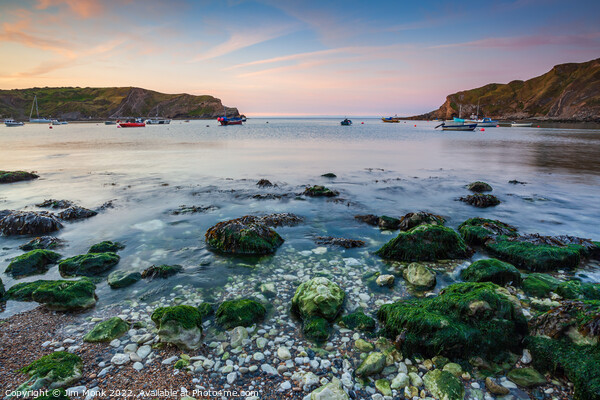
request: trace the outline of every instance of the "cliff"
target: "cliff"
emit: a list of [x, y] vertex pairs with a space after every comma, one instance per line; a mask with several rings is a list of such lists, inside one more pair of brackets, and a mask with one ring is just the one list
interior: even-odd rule
[[439, 109], [423, 115], [411, 117], [415, 119], [450, 119], [454, 116], [458, 116], [460, 106], [462, 106], [462, 117], [468, 117], [476, 112], [478, 100], [480, 104], [479, 115], [499, 119], [532, 119], [566, 121], [600, 121], [600, 58], [587, 62], [562, 64], [554, 67], [548, 72], [540, 76], [524, 81], [517, 80], [506, 84], [489, 84], [479, 88], [459, 92], [449, 95], [444, 103]]
[[238, 108], [224, 107], [220, 99], [207, 95], [196, 96], [188, 94], [165, 94], [141, 88], [131, 87], [86, 88], [74, 87], [53, 88], [46, 87], [40, 88], [0, 90], [0, 117], [4, 118], [11, 117], [22, 120], [28, 120], [34, 96], [38, 96], [39, 116], [71, 120], [103, 119], [125, 117], [151, 117], [157, 115], [167, 118], [215, 118], [223, 115], [224, 108], [228, 116], [239, 116]]

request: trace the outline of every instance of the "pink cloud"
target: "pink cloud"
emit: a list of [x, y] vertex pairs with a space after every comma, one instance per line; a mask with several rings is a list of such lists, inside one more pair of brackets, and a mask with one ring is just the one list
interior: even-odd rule
[[96, 16], [102, 13], [104, 9], [102, 1], [98, 0], [38, 0], [37, 9], [44, 10], [50, 7], [63, 6], [63, 5], [69, 8], [75, 14], [82, 18], [88, 18]]

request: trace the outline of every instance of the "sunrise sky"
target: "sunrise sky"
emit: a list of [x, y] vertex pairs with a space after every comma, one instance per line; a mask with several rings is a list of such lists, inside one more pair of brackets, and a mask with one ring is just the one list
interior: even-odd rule
[[421, 1], [417, 2], [391, 1], [296, 1], [274, 0], [257, 1], [57, 0], [0, 0], [0, 89], [40, 86], [137, 86], [168, 93], [212, 94], [249, 116], [304, 115], [410, 115], [433, 110], [442, 104], [447, 94], [491, 83], [530, 78], [548, 71], [553, 65], [566, 62], [581, 62], [600, 57], [600, 1], [553, 1], [533, 0], [499, 1]]

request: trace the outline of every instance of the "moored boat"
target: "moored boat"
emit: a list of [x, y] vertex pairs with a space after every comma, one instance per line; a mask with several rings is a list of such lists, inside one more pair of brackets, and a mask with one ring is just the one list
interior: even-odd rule
[[15, 119], [9, 118], [11, 119], [5, 119], [4, 122], [7, 127], [11, 127], [22, 126], [25, 124], [23, 122], [19, 122], [14, 120]]
[[152, 118], [151, 119], [147, 119], [143, 122], [148, 125], [157, 125], [170, 124], [171, 122], [171, 120], [170, 119]]
[[236, 125], [242, 125], [243, 122], [242, 118], [236, 117], [231, 117], [229, 118], [225, 116], [221, 117], [218, 117], [217, 120], [219, 122], [221, 126]]
[[[50, 119], [46, 118], [40, 118], [39, 116], [39, 112], [37, 100], [37, 95], [34, 95], [34, 100], [32, 104], [29, 121], [31, 123], [49, 123], [53, 122]], [[37, 118], [32, 118], [33, 110], [35, 106]]]
[[141, 127], [145, 127], [146, 125], [140, 118], [134, 120], [130, 120], [123, 122], [117, 120], [117, 126], [122, 128]]
[[339, 123], [343, 126], [348, 126], [352, 125], [352, 121], [347, 118], [344, 119], [344, 120]]
[[530, 121], [529, 123], [523, 122], [519, 123], [515, 122], [511, 122], [510, 126], [513, 127], [531, 127], [532, 125], [532, 123]]
[[400, 118], [396, 116], [394, 117], [383, 117], [381, 118], [383, 122], [390, 123], [399, 123], [400, 119]]
[[494, 127], [498, 126], [498, 121], [485, 117], [487, 118], [465, 120], [465, 123], [472, 124], [472, 123], [476, 123], [478, 128], [479, 127]]
[[455, 118], [452, 120], [447, 120], [443, 122], [434, 128], [442, 127], [442, 130], [449, 131], [473, 131], [477, 127], [477, 123], [465, 123], [465, 119]]
[[61, 121], [54, 119], [51, 121], [52, 125], [66, 125], [69, 123], [66, 121]]

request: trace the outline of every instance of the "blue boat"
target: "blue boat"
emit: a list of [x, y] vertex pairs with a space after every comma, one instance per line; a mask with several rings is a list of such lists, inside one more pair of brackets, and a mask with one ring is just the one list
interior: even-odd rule
[[339, 123], [343, 126], [348, 126], [352, 125], [352, 121], [346, 118], [344, 120]]

